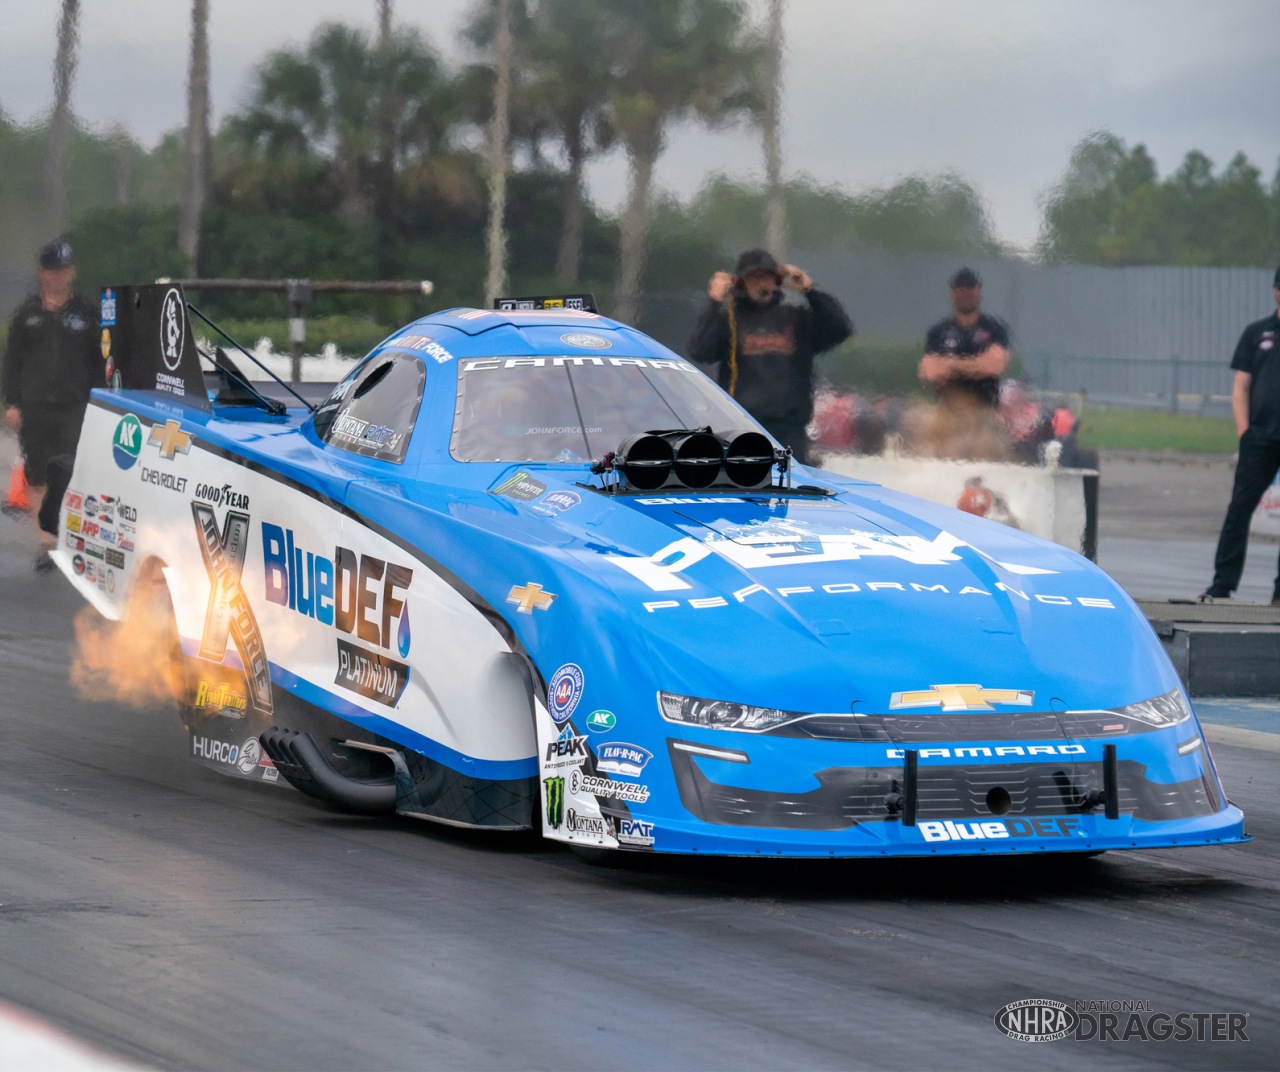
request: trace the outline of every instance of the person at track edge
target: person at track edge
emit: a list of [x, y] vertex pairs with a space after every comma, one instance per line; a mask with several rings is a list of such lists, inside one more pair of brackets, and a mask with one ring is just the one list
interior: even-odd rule
[[[815, 288], [809, 274], [793, 265], [780, 263], [766, 250], [753, 248], [740, 255], [734, 273], [716, 271], [708, 284], [708, 300], [695, 325], [688, 347], [688, 358], [702, 366], [801, 463], [808, 463], [810, 444], [807, 428], [813, 413], [813, 365], [815, 356], [840, 344], [854, 333], [853, 324], [836, 298]], [[805, 296], [805, 305], [784, 301], [784, 290], [794, 290]]]
[[[1232, 408], [1239, 438], [1238, 455], [1231, 498], [1222, 527], [1216, 552], [1213, 582], [1200, 598], [1205, 601], [1229, 598], [1240, 582], [1246, 556], [1250, 520], [1262, 497], [1280, 469], [1280, 266], [1273, 279], [1273, 295], [1277, 308], [1271, 315], [1247, 325], [1239, 340], [1230, 365], [1234, 372]], [[1280, 567], [1278, 563], [1271, 604], [1280, 606]]]
[[918, 373], [921, 380], [934, 387], [943, 402], [955, 405], [979, 406], [994, 410], [1000, 404], [1000, 383], [1010, 361], [1008, 330], [1002, 321], [981, 312], [982, 283], [978, 273], [964, 266], [950, 279], [950, 295], [954, 313], [935, 324], [927, 331], [924, 356], [920, 360]]
[[[103, 362], [99, 346], [97, 309], [73, 290], [77, 267], [71, 245], [59, 240], [42, 248], [36, 274], [37, 290], [16, 309], [11, 320], [0, 390], [5, 404], [5, 423], [18, 433], [26, 462], [26, 476], [32, 503], [37, 505], [44, 494], [49, 460], [60, 454], [74, 454], [91, 389], [102, 384]], [[49, 553], [56, 537], [40, 530], [40, 546], [34, 566], [39, 573], [54, 569]]]

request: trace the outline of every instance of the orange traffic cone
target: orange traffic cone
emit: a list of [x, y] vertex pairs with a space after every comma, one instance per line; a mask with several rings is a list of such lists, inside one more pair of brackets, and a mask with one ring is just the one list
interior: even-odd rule
[[16, 511], [29, 512], [31, 508], [31, 501], [25, 474], [25, 461], [20, 454], [15, 460], [12, 466], [9, 487], [4, 506], [7, 511]]

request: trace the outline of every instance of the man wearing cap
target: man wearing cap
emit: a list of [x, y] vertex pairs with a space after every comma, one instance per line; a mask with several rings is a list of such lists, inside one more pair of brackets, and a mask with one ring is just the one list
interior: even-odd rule
[[982, 288], [981, 278], [971, 268], [963, 267], [950, 280], [950, 295], [954, 313], [933, 325], [926, 334], [925, 353], [920, 361], [918, 371], [920, 379], [935, 388], [942, 402], [960, 406], [996, 408], [999, 404], [1001, 380], [1009, 363], [1009, 335], [1004, 323], [981, 312]]
[[[26, 476], [34, 502], [43, 494], [49, 460], [58, 454], [74, 454], [90, 390], [103, 382], [103, 363], [98, 342], [98, 314], [92, 305], [72, 290], [77, 272], [71, 245], [60, 241], [47, 245], [40, 253], [37, 272], [37, 290], [20, 305], [12, 316], [0, 390], [4, 398], [6, 424], [18, 432], [26, 460]], [[41, 531], [41, 547], [34, 565], [39, 572], [54, 567], [48, 555], [55, 537]]]
[[[1240, 582], [1246, 556], [1250, 520], [1265, 491], [1280, 470], [1280, 267], [1273, 278], [1273, 295], [1277, 308], [1271, 315], [1248, 325], [1240, 338], [1231, 363], [1234, 374], [1232, 401], [1233, 414], [1240, 439], [1231, 500], [1223, 523], [1215, 557], [1214, 581], [1201, 597], [1206, 600], [1229, 598]], [[1271, 604], [1280, 606], [1280, 569], [1279, 565]]]
[[[742, 253], [733, 274], [717, 271], [708, 285], [709, 299], [694, 328], [687, 351], [691, 360], [701, 365], [752, 414], [779, 443], [790, 448], [800, 462], [808, 461], [809, 441], [806, 428], [813, 415], [813, 363], [815, 355], [838, 345], [853, 334], [853, 325], [836, 298], [815, 288], [809, 274], [790, 264], [781, 265], [763, 248]], [[783, 288], [803, 293], [805, 305], [783, 302]]]

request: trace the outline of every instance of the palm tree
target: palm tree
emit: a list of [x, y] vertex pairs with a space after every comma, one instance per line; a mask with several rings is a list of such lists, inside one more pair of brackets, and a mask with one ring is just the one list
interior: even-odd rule
[[785, 44], [783, 21], [784, 0], [769, 0], [769, 8], [762, 92], [763, 104], [761, 122], [766, 169], [766, 245], [780, 260], [785, 257], [786, 235], [786, 209], [782, 176], [781, 115], [783, 72], [783, 59]]
[[66, 187], [65, 158], [71, 137], [72, 117], [70, 101], [77, 63], [78, 25], [80, 10], [79, 0], [62, 0], [57, 32], [57, 48], [54, 67], [54, 105], [51, 119], [46, 161], [46, 187], [48, 191], [48, 230], [50, 235], [60, 235], [66, 228], [68, 221], [68, 203]]
[[489, 217], [486, 235], [486, 250], [488, 265], [485, 290], [486, 301], [490, 303], [505, 291], [507, 278], [507, 248], [505, 224], [506, 181], [509, 162], [507, 141], [510, 106], [513, 44], [511, 20], [511, 0], [498, 0], [494, 52], [496, 71], [493, 98], [493, 107], [488, 139], [489, 175]]
[[612, 74], [610, 28], [607, 9], [596, 0], [542, 0], [534, 11], [527, 40], [519, 42], [516, 48], [529, 72], [528, 98], [532, 109], [553, 130], [563, 146], [568, 168], [561, 199], [562, 227], [554, 274], [565, 284], [576, 283], [580, 270], [585, 211], [583, 175], [588, 160], [612, 147], [615, 135], [607, 106]]
[[408, 159], [422, 158], [443, 147], [453, 117], [447, 98], [448, 87], [441, 61], [420, 35], [409, 29], [393, 30], [389, 44], [374, 45], [364, 31], [334, 23], [319, 26], [304, 49], [285, 49], [272, 54], [259, 71], [250, 107], [236, 126], [239, 139], [253, 149], [290, 164], [318, 153], [327, 158], [337, 193], [337, 216], [350, 223], [368, 222], [373, 213], [380, 141], [389, 135], [393, 168]]
[[193, 0], [190, 62], [188, 80], [188, 111], [185, 144], [183, 185], [179, 216], [178, 242], [180, 251], [186, 259], [188, 273], [193, 276], [198, 275], [200, 216], [208, 193], [210, 173], [209, 90], [210, 67], [208, 33], [209, 0]]
[[610, 109], [630, 165], [628, 192], [622, 216], [615, 317], [632, 322], [638, 316], [654, 167], [665, 146], [668, 125], [693, 116], [711, 127], [726, 124], [756, 109], [761, 45], [746, 23], [741, 0], [614, 0], [607, 10], [618, 20], [615, 78]]

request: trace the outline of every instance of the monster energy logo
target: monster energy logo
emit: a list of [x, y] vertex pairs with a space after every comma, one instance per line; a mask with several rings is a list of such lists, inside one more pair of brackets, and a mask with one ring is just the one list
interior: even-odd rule
[[201, 503], [191, 503], [205, 566], [212, 582], [199, 654], [201, 658], [218, 663], [223, 662], [229, 633], [242, 659], [253, 706], [262, 714], [270, 714], [273, 709], [270, 670], [261, 633], [241, 583], [241, 577], [246, 555], [250, 521], [249, 515], [236, 511], [228, 511], [223, 529], [219, 532], [215, 515], [210, 507]]
[[554, 829], [559, 829], [564, 820], [565, 802], [565, 779], [561, 777], [549, 777], [544, 780], [546, 795], [546, 822]]

